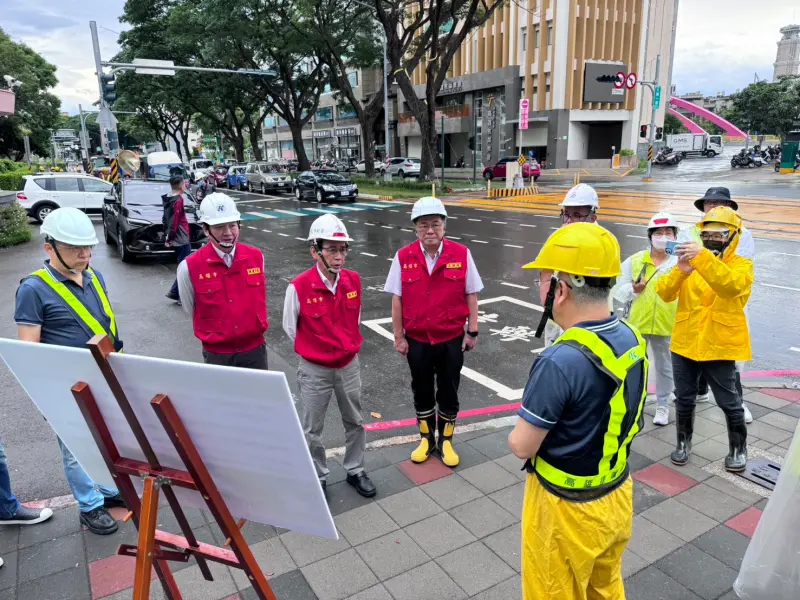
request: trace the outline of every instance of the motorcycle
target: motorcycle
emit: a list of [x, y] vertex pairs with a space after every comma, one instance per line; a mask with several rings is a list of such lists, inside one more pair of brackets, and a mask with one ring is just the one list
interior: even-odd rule
[[682, 161], [682, 155], [680, 152], [676, 152], [671, 148], [665, 147], [660, 149], [654, 159], [654, 164], [669, 165], [676, 165]]
[[734, 168], [738, 167], [742, 167], [742, 168], [751, 166], [752, 163], [754, 167], [752, 156], [744, 149], [742, 149], [736, 154], [731, 158], [731, 167]]

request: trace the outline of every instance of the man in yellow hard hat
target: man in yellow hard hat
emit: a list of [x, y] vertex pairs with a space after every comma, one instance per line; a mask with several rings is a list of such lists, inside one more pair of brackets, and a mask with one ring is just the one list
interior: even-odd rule
[[625, 599], [620, 560], [631, 534], [633, 513], [632, 485], [627, 460], [629, 446], [643, 424], [642, 412], [646, 397], [648, 364], [645, 341], [639, 332], [610, 313], [608, 301], [612, 286], [621, 272], [619, 244], [613, 234], [594, 223], [572, 223], [552, 233], [535, 260], [523, 268], [540, 270], [540, 298], [545, 308], [538, 332], [540, 336], [548, 317], [553, 319], [565, 332], [533, 362], [516, 425], [509, 437], [509, 446], [516, 457], [526, 460], [527, 476], [522, 517], [522, 600]]
[[744, 308], [750, 296], [754, 275], [753, 261], [736, 253], [742, 231], [742, 220], [730, 206], [719, 206], [709, 211], [698, 224], [702, 244], [687, 242], [677, 246], [678, 264], [657, 283], [656, 291], [665, 302], [679, 300], [670, 346], [676, 395], [676, 415], [677, 447], [669, 457], [675, 465], [687, 464], [691, 452], [698, 381], [702, 375], [707, 380], [716, 401], [725, 414], [729, 441], [729, 452], [725, 459], [725, 469], [734, 472], [744, 471], [747, 460], [747, 429], [740, 395], [737, 389], [736, 361], [751, 360], [750, 338]]

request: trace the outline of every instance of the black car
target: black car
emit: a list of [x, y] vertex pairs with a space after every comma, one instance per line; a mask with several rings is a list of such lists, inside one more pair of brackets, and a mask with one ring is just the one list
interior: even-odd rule
[[[122, 262], [132, 262], [137, 256], [150, 255], [174, 254], [173, 250], [165, 245], [166, 236], [162, 222], [163, 210], [162, 195], [170, 193], [169, 182], [135, 180], [125, 179], [116, 183], [113, 188], [112, 195], [105, 197], [102, 211], [104, 234], [107, 244], [116, 244]], [[206, 239], [200, 224], [196, 222], [196, 212], [197, 206], [191, 194], [184, 194], [185, 208], [189, 222], [192, 249], [200, 248]]]
[[303, 172], [295, 181], [295, 196], [299, 201], [308, 198], [313, 199], [318, 203], [325, 201], [342, 199], [354, 203], [358, 195], [358, 189], [348, 178], [332, 170], [314, 170]]

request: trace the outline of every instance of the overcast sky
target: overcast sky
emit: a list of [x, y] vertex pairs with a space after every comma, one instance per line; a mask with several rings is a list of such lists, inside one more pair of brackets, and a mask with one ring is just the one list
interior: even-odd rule
[[[771, 80], [780, 26], [800, 21], [800, 0], [680, 0], [673, 79], [679, 94], [697, 91], [710, 95], [723, 91], [730, 93], [751, 83], [756, 72], [761, 79]], [[62, 110], [74, 114], [80, 102], [87, 108], [98, 96], [89, 29], [89, 19], [98, 21], [102, 57], [108, 61], [117, 50], [116, 39], [122, 25], [118, 22], [125, 0], [86, 0], [65, 2], [61, 0], [0, 0], [3, 5], [1, 25], [14, 40], [25, 42], [58, 67], [59, 84], [54, 92], [62, 99]]]

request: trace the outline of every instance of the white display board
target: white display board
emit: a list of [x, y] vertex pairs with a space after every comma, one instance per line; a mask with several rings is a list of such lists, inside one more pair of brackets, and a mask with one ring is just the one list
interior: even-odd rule
[[[335, 527], [317, 477], [284, 373], [234, 368], [123, 354], [111, 354], [108, 359], [163, 467], [186, 469], [149, 402], [159, 393], [169, 396], [233, 516], [332, 539], [338, 538]], [[0, 355], [47, 420], [89, 475], [99, 484], [115, 486], [70, 389], [81, 380], [89, 385], [122, 457], [146, 460], [89, 350], [0, 339]], [[198, 492], [174, 487], [183, 507], [207, 508]]]

